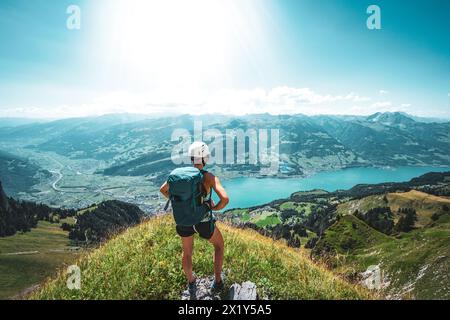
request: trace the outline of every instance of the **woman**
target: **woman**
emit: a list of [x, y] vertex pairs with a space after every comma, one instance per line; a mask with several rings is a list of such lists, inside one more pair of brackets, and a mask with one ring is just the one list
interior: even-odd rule
[[[221, 277], [224, 252], [224, 243], [222, 235], [219, 229], [215, 224], [215, 220], [209, 212], [200, 223], [190, 226], [176, 226], [176, 230], [182, 241], [183, 254], [182, 261], [183, 269], [188, 281], [188, 289], [192, 298], [195, 298], [196, 290], [196, 280], [193, 274], [192, 265], [192, 258], [194, 239], [194, 234], [198, 233], [200, 237], [208, 240], [214, 247], [214, 269], [215, 279], [211, 288], [214, 293], [223, 290], [223, 282]], [[218, 211], [224, 208], [228, 204], [229, 200], [227, 193], [220, 182], [219, 178], [208, 172], [204, 168], [208, 160], [210, 155], [208, 146], [202, 142], [194, 142], [189, 148], [189, 156], [194, 167], [200, 170], [203, 174], [203, 201], [207, 203], [212, 211]], [[169, 198], [169, 185], [167, 181], [160, 187], [160, 192], [167, 198]], [[220, 200], [216, 205], [211, 198], [211, 190], [215, 191]]]

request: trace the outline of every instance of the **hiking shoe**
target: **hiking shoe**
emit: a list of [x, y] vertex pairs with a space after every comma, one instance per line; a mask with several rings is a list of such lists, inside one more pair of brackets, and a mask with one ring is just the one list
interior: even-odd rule
[[211, 286], [211, 291], [213, 294], [222, 292], [224, 288], [224, 283], [223, 279], [221, 282], [216, 282], [216, 280], [214, 280]]
[[188, 283], [188, 291], [190, 296], [190, 300], [196, 300], [196, 295], [197, 291], [196, 280], [195, 280], [192, 282]]

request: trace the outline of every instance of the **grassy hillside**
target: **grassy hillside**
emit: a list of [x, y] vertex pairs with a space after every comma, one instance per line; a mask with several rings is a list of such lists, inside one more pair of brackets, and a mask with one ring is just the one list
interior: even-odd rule
[[345, 276], [351, 277], [357, 273], [364, 272], [370, 265], [379, 265], [385, 277], [385, 281], [390, 282], [385, 295], [395, 298], [436, 299], [450, 299], [450, 258], [450, 220], [448, 214], [444, 214], [433, 224], [426, 228], [422, 228], [394, 237], [387, 236], [370, 227], [352, 215], [345, 216], [327, 230], [312, 252], [318, 257], [326, 257], [330, 265], [335, 268], [335, 271]]
[[[57, 277], [47, 282], [40, 291], [35, 293], [31, 298], [36, 299], [178, 299], [185, 286], [185, 281], [181, 269], [181, 244], [174, 227], [173, 220], [169, 215], [152, 219], [138, 226], [131, 228], [81, 259], [78, 263], [82, 272], [81, 291], [71, 291], [66, 288], [66, 276], [62, 273]], [[299, 251], [288, 247], [283, 243], [266, 238], [250, 230], [237, 229], [223, 224], [219, 224], [224, 236], [226, 245], [224, 266], [228, 271], [228, 284], [250, 280], [256, 283], [262, 296], [268, 296], [272, 299], [362, 299], [373, 297], [364, 290], [347, 283], [323, 268], [313, 263]], [[205, 241], [196, 239], [194, 259], [194, 269], [199, 276], [212, 275], [212, 247]]]
[[450, 199], [448, 198], [436, 196], [415, 190], [411, 190], [410, 192], [400, 193], [391, 193], [387, 195], [387, 198], [392, 211], [395, 212], [400, 208], [412, 208], [416, 210], [418, 219], [416, 223], [416, 227], [423, 227], [432, 222], [432, 215], [442, 213], [445, 207], [450, 208]]
[[26, 159], [0, 150], [0, 179], [3, 183], [6, 192], [10, 195], [16, 195], [21, 192], [27, 192], [31, 190], [33, 185], [39, 182], [39, 175], [43, 178], [47, 178], [51, 175], [46, 170], [42, 170], [38, 165]]
[[382, 193], [382, 195], [374, 195], [341, 203], [337, 208], [337, 212], [342, 215], [354, 214], [357, 209], [360, 212], [366, 212], [371, 209], [378, 207], [385, 207], [389, 204], [385, 201], [385, 197]]
[[400, 208], [410, 208], [415, 210], [417, 214], [417, 219], [415, 227], [423, 227], [431, 223], [432, 223], [432, 214], [439, 214], [444, 212], [445, 207], [450, 208], [450, 199], [445, 197], [441, 197], [414, 190], [406, 192], [389, 193], [385, 195], [375, 195], [349, 201], [339, 204], [337, 211], [341, 215], [352, 214], [357, 210], [360, 212], [366, 212], [371, 209], [378, 207], [389, 207], [394, 215], [395, 220], [398, 218], [397, 213]]
[[383, 243], [390, 240], [391, 238], [384, 234], [372, 228], [362, 221], [352, 215], [348, 215], [341, 218], [340, 221], [335, 224], [328, 229], [319, 241], [313, 251], [327, 251], [328, 249], [332, 249], [337, 253], [344, 254], [352, 250], [362, 249]]
[[70, 243], [68, 236], [68, 232], [63, 231], [58, 224], [52, 224], [48, 222], [40, 221], [37, 227], [31, 231], [26, 233], [18, 233], [13, 236], [0, 238], [0, 299], [4, 299], [12, 297], [28, 287], [38, 284], [54, 273], [56, 269], [65, 263], [70, 263], [76, 260], [79, 254], [75, 251], [68, 250]]

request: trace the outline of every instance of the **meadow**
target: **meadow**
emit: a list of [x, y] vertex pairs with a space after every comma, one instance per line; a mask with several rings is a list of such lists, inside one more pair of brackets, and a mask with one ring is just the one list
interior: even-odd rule
[[[67, 275], [62, 272], [56, 277], [44, 284], [42, 288], [31, 296], [32, 299], [179, 299], [186, 285], [184, 276], [181, 269], [181, 243], [175, 232], [173, 220], [169, 215], [150, 219], [150, 220], [128, 230], [86, 255], [80, 258], [77, 264], [81, 270], [81, 290], [69, 290], [66, 286]], [[366, 299], [374, 297], [364, 289], [346, 282], [321, 266], [314, 263], [300, 250], [287, 247], [285, 243], [264, 237], [251, 230], [237, 229], [221, 223], [217, 224], [222, 231], [226, 245], [225, 249], [224, 270], [227, 275], [226, 286], [236, 282], [251, 281], [257, 285], [259, 296], [274, 299]], [[199, 277], [212, 275], [213, 271], [212, 260], [213, 250], [210, 244], [197, 238], [194, 253], [194, 270]]]
[[68, 236], [68, 232], [62, 230], [59, 223], [55, 224], [44, 221], [40, 221], [37, 227], [29, 232], [23, 233], [18, 233], [13, 236], [0, 238], [0, 299], [7, 299], [15, 297], [23, 291], [38, 285], [48, 277], [54, 275], [57, 269], [70, 264], [78, 258], [80, 252], [72, 249]]

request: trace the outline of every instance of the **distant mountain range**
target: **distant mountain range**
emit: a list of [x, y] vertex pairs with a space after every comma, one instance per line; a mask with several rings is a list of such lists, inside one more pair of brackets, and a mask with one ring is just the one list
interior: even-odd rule
[[[240, 117], [216, 115], [195, 116], [185, 115], [174, 117], [156, 118], [124, 114], [95, 117], [66, 119], [49, 122], [28, 124], [9, 127], [0, 125], [0, 142], [7, 144], [19, 144], [31, 150], [56, 153], [74, 159], [95, 159], [105, 161], [107, 168], [98, 172], [107, 175], [132, 176], [149, 176], [157, 182], [174, 167], [170, 159], [171, 151], [175, 143], [170, 140], [172, 132], [178, 128], [188, 129], [192, 132], [195, 120], [202, 120], [204, 129], [214, 128], [223, 132], [227, 129], [280, 129], [280, 157], [282, 164], [281, 176], [302, 175], [320, 171], [359, 166], [450, 165], [450, 122], [430, 122], [401, 113], [395, 113], [378, 113], [368, 116], [322, 116], [284, 115], [274, 116], [266, 114], [244, 116]], [[219, 168], [225, 174], [235, 175], [259, 174], [259, 166], [233, 165]]]
[[15, 127], [28, 124], [39, 123], [48, 122], [48, 121], [40, 119], [28, 118], [6, 117], [8, 118], [0, 118], [0, 127]]

